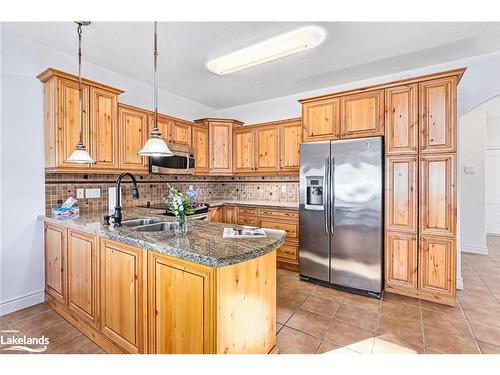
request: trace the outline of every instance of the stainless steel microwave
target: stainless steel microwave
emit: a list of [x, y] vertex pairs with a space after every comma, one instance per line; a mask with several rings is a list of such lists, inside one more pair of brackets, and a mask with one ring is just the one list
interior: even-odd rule
[[193, 174], [194, 172], [195, 164], [194, 153], [191, 147], [172, 144], [167, 145], [174, 155], [167, 157], [149, 157], [149, 172], [156, 174]]

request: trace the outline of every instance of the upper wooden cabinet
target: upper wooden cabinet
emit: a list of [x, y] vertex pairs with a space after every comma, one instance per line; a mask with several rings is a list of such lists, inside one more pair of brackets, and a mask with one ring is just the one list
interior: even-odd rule
[[385, 224], [387, 230], [398, 231], [403, 231], [416, 233], [417, 229], [417, 197], [418, 193], [417, 184], [417, 161], [416, 157], [406, 156], [391, 156], [386, 159], [386, 182], [385, 187], [386, 191], [385, 198]]
[[384, 134], [384, 90], [375, 90], [373, 91], [363, 92], [340, 97], [341, 105], [341, 138], [357, 138], [380, 135]]
[[67, 230], [61, 227], [45, 224], [44, 232], [45, 264], [45, 292], [63, 304], [66, 304], [67, 290], [67, 271], [66, 267], [67, 249]]
[[208, 126], [209, 132], [209, 173], [216, 175], [228, 175], [232, 174], [233, 166], [233, 129], [240, 127], [243, 123], [236, 120], [226, 119], [205, 118], [203, 119], [195, 120], [195, 123], [202, 125]]
[[[157, 119], [157, 125], [158, 129], [161, 134], [161, 138], [165, 141], [163, 142], [169, 143], [170, 135], [171, 134], [172, 120], [168, 118], [168, 117], [161, 114], [158, 114]], [[148, 119], [149, 123], [148, 128], [148, 136], [149, 138], [149, 134], [154, 127], [154, 114], [149, 114]]]
[[242, 172], [253, 172], [255, 169], [255, 133], [253, 127], [243, 127], [234, 131], [233, 140], [234, 151], [233, 152], [233, 169], [235, 173]]
[[280, 143], [280, 170], [293, 171], [299, 172], [300, 162], [300, 145], [302, 142], [302, 128], [300, 119], [293, 120], [292, 120], [281, 123], [279, 127], [280, 135], [279, 133]]
[[303, 136], [304, 142], [329, 139], [336, 139], [340, 138], [340, 103], [339, 98], [332, 98], [334, 99], [321, 100], [303, 104], [302, 110], [303, 130]]
[[385, 152], [387, 155], [410, 154], [417, 155], [418, 131], [418, 84], [407, 85], [392, 87], [385, 90]]
[[420, 186], [419, 205], [420, 224], [419, 228], [421, 235], [442, 236], [454, 237], [456, 233], [456, 154], [438, 154], [436, 155], [422, 155], [420, 158], [419, 176]]
[[448, 152], [456, 152], [456, 96], [457, 76], [450, 77], [423, 82], [419, 84], [420, 109], [421, 120], [420, 127], [420, 152], [425, 153]]
[[141, 249], [105, 239], [100, 239], [100, 301], [101, 321], [100, 328], [102, 333], [109, 339], [129, 353], [147, 353], [147, 262]]
[[182, 121], [177, 119], [173, 121], [171, 129], [170, 137], [169, 139], [171, 143], [187, 146], [192, 146], [192, 124], [186, 121]]
[[194, 151], [195, 161], [195, 174], [209, 174], [209, 130], [207, 126], [195, 124], [192, 128], [192, 146]]
[[120, 153], [120, 168], [135, 171], [148, 171], [147, 158], [137, 154], [142, 148], [147, 140], [148, 136], [148, 117], [146, 111], [131, 106], [120, 104], [119, 107], [119, 134], [120, 141], [119, 145]]
[[90, 106], [92, 118], [91, 119], [91, 156], [97, 163], [90, 165], [94, 169], [113, 169], [115, 170], [119, 168], [119, 152], [118, 147], [119, 143], [118, 136], [119, 138], [117, 115], [118, 104], [116, 95], [100, 88], [90, 87]]
[[98, 242], [96, 237], [88, 234], [68, 229], [67, 265], [68, 269], [67, 273], [68, 277], [67, 284], [68, 288], [67, 301], [69, 310], [86, 321], [93, 326], [97, 328], [99, 323], [99, 305], [98, 294], [99, 282], [98, 271], [99, 267], [98, 262]]
[[96, 161], [95, 165], [67, 163], [66, 159], [70, 156], [79, 140], [80, 128], [80, 110], [78, 77], [54, 69], [48, 68], [37, 77], [44, 85], [44, 120], [45, 142], [45, 166], [47, 172], [87, 172], [91, 170], [106, 172], [118, 168], [117, 137], [117, 97], [123, 91], [86, 79], [82, 80], [83, 129], [82, 136], [87, 150]]
[[255, 170], [258, 172], [273, 172], [279, 170], [279, 146], [278, 137], [279, 131], [276, 125], [257, 127], [255, 130], [256, 150], [255, 148], [256, 162]]

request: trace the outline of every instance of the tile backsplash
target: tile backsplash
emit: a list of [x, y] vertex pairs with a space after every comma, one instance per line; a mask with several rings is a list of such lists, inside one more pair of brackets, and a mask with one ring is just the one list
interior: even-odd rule
[[[131, 185], [130, 179], [126, 176], [122, 181], [122, 206], [126, 207], [162, 202], [162, 196], [166, 193], [168, 184], [185, 192], [191, 184], [198, 190], [199, 196], [198, 201], [202, 202], [213, 200], [253, 200], [297, 203], [299, 186], [297, 176], [240, 176], [235, 177], [219, 176], [154, 175], [147, 176], [136, 176], [140, 195], [140, 200], [132, 200]], [[50, 211], [52, 207], [59, 206], [70, 196], [76, 197], [78, 189], [100, 188], [100, 198], [87, 198], [79, 199], [80, 210], [105, 210], [108, 206], [108, 187], [114, 187], [117, 175], [97, 174], [46, 174], [46, 210]]]

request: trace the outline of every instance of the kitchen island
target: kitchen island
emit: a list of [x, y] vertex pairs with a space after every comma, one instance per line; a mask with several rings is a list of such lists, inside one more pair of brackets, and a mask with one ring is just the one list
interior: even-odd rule
[[[72, 324], [108, 352], [121, 353], [268, 353], [276, 351], [276, 251], [285, 241], [285, 231], [266, 231], [267, 237], [254, 239], [222, 239], [222, 233], [227, 224], [189, 220], [187, 235], [175, 236], [169, 231], [139, 231], [131, 227], [114, 228], [102, 224], [103, 212], [82, 214], [78, 219], [57, 220], [48, 216], [43, 217], [45, 228], [46, 302]], [[164, 221], [172, 220], [155, 211], [135, 208], [124, 210], [124, 223], [131, 218], [149, 218]]]

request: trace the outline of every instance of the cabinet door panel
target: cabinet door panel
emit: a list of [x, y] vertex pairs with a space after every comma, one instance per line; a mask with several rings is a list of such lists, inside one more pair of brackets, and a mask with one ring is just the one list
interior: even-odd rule
[[454, 237], [456, 230], [456, 196], [455, 179], [456, 159], [455, 154], [442, 154], [438, 155], [421, 156], [420, 161], [420, 232], [423, 235], [442, 235]]
[[231, 173], [232, 171], [232, 126], [227, 124], [219, 124], [215, 123], [210, 125], [209, 131], [210, 143], [210, 172]]
[[101, 331], [110, 339], [130, 353], [140, 353], [145, 352], [145, 326], [146, 282], [145, 277], [147, 272], [144, 267], [142, 250], [105, 240], [101, 240]]
[[300, 121], [297, 121], [280, 125], [280, 169], [288, 171], [298, 171], [300, 166], [300, 145], [302, 142], [302, 129]]
[[417, 247], [416, 234], [406, 233], [386, 232], [385, 255], [385, 279], [386, 285], [407, 288], [417, 290]]
[[387, 157], [386, 162], [386, 229], [392, 230], [416, 232], [417, 228], [417, 188], [416, 184], [417, 178], [417, 162], [416, 157]]
[[171, 137], [170, 141], [173, 143], [182, 145], [187, 146], [191, 146], [191, 124], [175, 121], [174, 120], [171, 132]]
[[91, 128], [91, 135], [92, 141], [91, 153], [96, 163], [90, 166], [93, 168], [102, 169], [115, 169], [119, 167], [118, 159], [119, 155], [118, 150], [118, 137], [117, 114], [117, 96], [104, 90], [96, 88], [91, 88], [91, 111], [92, 115]]
[[[170, 142], [171, 130], [173, 125], [173, 121], [172, 121], [168, 118], [164, 116], [159, 114], [157, 118], [157, 126], [161, 134], [161, 138], [167, 143]], [[149, 135], [151, 131], [154, 127], [154, 115], [150, 115], [148, 116], [149, 124], [148, 131], [146, 137], [149, 137]]]
[[98, 302], [97, 295], [98, 291], [97, 258], [97, 241], [96, 237], [86, 234], [70, 230], [68, 232], [68, 307], [72, 312], [77, 314], [85, 319], [92, 325], [97, 326], [98, 320]]
[[338, 139], [340, 136], [340, 118], [339, 99], [337, 98], [303, 104], [303, 120], [304, 132], [303, 137], [305, 142], [326, 139]]
[[209, 299], [209, 275], [207, 271], [189, 266], [184, 266], [162, 257], [152, 256], [150, 264], [150, 285], [152, 285], [151, 304], [152, 319], [150, 323], [151, 331], [151, 352], [161, 354], [198, 354], [209, 353], [212, 349], [209, 340], [209, 332], [210, 328], [209, 317], [210, 304]]
[[236, 224], [236, 207], [224, 206], [223, 207], [223, 222], [225, 223], [232, 224]]
[[421, 124], [420, 147], [420, 152], [456, 152], [456, 77], [420, 83], [419, 89], [420, 105], [420, 111], [422, 118]]
[[384, 134], [384, 90], [372, 91], [349, 95], [341, 97], [341, 138], [355, 138], [382, 135]]
[[419, 286], [420, 290], [435, 293], [444, 293], [450, 295], [455, 295], [455, 269], [456, 265], [455, 240], [450, 238], [436, 237], [422, 237], [420, 242], [419, 261]]
[[147, 170], [147, 162], [146, 158], [138, 155], [138, 152], [141, 150], [145, 143], [147, 138], [147, 114], [143, 111], [124, 107], [120, 107], [120, 122], [119, 126], [120, 142], [120, 164], [122, 169], [137, 170]]
[[60, 302], [64, 304], [66, 303], [66, 268], [67, 246], [67, 233], [66, 229], [46, 224], [44, 232], [45, 236], [44, 240], [45, 244], [45, 289], [47, 293]]
[[254, 157], [255, 153], [254, 136], [254, 129], [244, 129], [242, 130], [235, 130], [233, 139], [234, 157], [233, 164], [234, 162], [234, 171], [238, 173], [239, 172], [252, 172], [255, 167]]
[[223, 217], [222, 212], [223, 208], [221, 207], [211, 207], [213, 208], [209, 208], [208, 217], [208, 221], [218, 222], [222, 222]]
[[278, 157], [279, 157], [278, 130], [277, 126], [268, 126], [260, 127], [255, 130], [256, 146], [256, 170], [263, 172], [277, 171], [279, 166]]
[[209, 165], [208, 161], [209, 155], [209, 139], [208, 128], [199, 126], [193, 126], [192, 131], [193, 146], [195, 157], [195, 174], [208, 174], [209, 170]]
[[[65, 162], [72, 153], [79, 141], [80, 129], [80, 116], [79, 93], [78, 82], [61, 79], [58, 82], [58, 102], [59, 106], [58, 115], [59, 116], [58, 123], [57, 143], [58, 145], [58, 165], [61, 167], [75, 168], [75, 164]], [[85, 85], [82, 86], [83, 92], [83, 130], [82, 135], [84, 144], [87, 150], [91, 151], [89, 128], [89, 87]], [[91, 167], [87, 164], [82, 165], [78, 165], [78, 169], [83, 169]]]
[[417, 154], [418, 126], [418, 104], [417, 99], [418, 85], [414, 85], [393, 87], [385, 90], [385, 104], [386, 108], [385, 133], [385, 138], [386, 154]]

